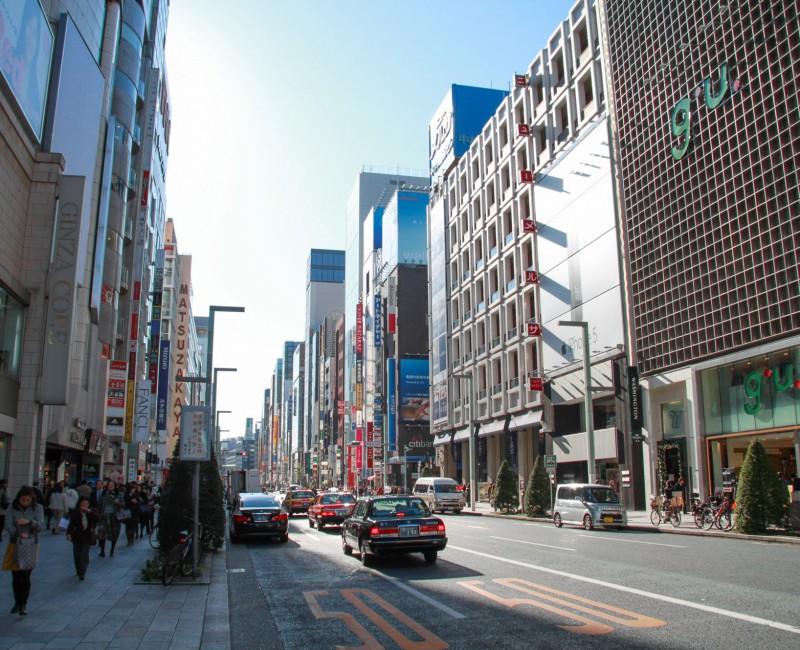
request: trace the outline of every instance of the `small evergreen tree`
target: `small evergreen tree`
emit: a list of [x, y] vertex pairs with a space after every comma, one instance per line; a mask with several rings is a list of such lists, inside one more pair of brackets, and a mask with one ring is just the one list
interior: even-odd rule
[[536, 459], [532, 470], [528, 480], [524, 496], [524, 511], [527, 516], [535, 517], [545, 515], [550, 505], [550, 481], [549, 476], [545, 470], [541, 454]]
[[784, 487], [772, 462], [762, 444], [755, 439], [749, 446], [740, 473], [736, 498], [736, 531], [748, 534], [764, 533], [769, 525], [778, 526], [782, 525], [789, 499], [788, 492]]
[[419, 477], [420, 475], [420, 478], [433, 476], [433, 473], [430, 467], [426, 466], [421, 470]]
[[494, 497], [494, 509], [506, 513], [517, 508], [519, 501], [518, 487], [516, 479], [507, 460], [504, 460], [499, 469], [496, 479]]

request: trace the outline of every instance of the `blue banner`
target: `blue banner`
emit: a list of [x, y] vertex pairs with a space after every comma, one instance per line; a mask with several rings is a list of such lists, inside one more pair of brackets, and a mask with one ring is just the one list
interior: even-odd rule
[[156, 418], [156, 431], [166, 431], [167, 427], [167, 419], [169, 407], [168, 401], [169, 381], [170, 351], [170, 340], [163, 340], [160, 342], [158, 366], [158, 382], [157, 395]]
[[429, 424], [430, 391], [429, 362], [428, 358], [414, 359], [405, 358], [400, 360], [399, 375], [399, 382], [400, 420], [405, 423], [416, 424]]
[[395, 376], [396, 362], [394, 358], [389, 358], [387, 361], [387, 370], [386, 381], [388, 404], [388, 408], [386, 426], [387, 448], [390, 452], [397, 450], [396, 437], [396, 424], [397, 404], [396, 385]]

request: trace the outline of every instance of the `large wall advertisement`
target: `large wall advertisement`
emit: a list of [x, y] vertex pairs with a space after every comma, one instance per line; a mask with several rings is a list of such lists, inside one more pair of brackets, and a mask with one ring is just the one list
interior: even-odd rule
[[390, 269], [397, 265], [426, 265], [428, 248], [427, 235], [427, 207], [429, 199], [427, 193], [400, 190], [393, 197], [383, 213], [383, 260]]
[[431, 259], [429, 272], [431, 297], [431, 350], [432, 416], [434, 432], [446, 429], [449, 423], [448, 410], [448, 337], [449, 331], [447, 319], [447, 273], [448, 263], [445, 239], [446, 225], [446, 198], [441, 196], [430, 205], [430, 253]]
[[430, 396], [429, 359], [413, 359], [405, 358], [400, 360], [399, 367], [399, 420], [406, 424], [429, 424]]
[[0, 0], [0, 73], [10, 88], [37, 139], [41, 139], [50, 67], [54, 43], [54, 38], [46, 16], [37, 0]]
[[620, 272], [606, 119], [600, 119], [573, 150], [549, 169], [547, 174], [537, 181], [534, 193], [537, 224], [538, 269], [540, 276], [540, 310], [543, 320], [543, 351], [542, 366], [547, 374], [567, 362], [583, 361], [583, 344], [580, 328], [558, 326], [558, 320], [588, 321], [589, 325], [590, 349], [595, 353], [624, 343], [623, 318], [620, 293]]

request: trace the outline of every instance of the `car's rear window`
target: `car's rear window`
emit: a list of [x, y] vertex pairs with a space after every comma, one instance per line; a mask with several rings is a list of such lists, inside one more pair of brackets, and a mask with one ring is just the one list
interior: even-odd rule
[[321, 504], [351, 504], [355, 503], [355, 499], [352, 495], [348, 494], [330, 494], [328, 495], [324, 495], [321, 500]]
[[314, 496], [313, 492], [309, 491], [298, 491], [293, 493], [293, 498], [313, 498]]
[[265, 507], [279, 507], [279, 502], [272, 496], [267, 495], [260, 497], [259, 496], [253, 497], [243, 498], [240, 506], [244, 508]]
[[376, 501], [372, 504], [371, 516], [376, 518], [387, 517], [408, 517], [429, 516], [430, 512], [424, 502], [418, 498], [400, 498], [396, 499], [383, 499]]

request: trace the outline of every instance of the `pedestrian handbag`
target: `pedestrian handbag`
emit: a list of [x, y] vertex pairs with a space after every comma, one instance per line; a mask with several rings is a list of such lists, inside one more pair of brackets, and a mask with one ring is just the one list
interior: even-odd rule
[[116, 510], [115, 515], [116, 519], [121, 522], [128, 520], [132, 518], [131, 509], [121, 509], [117, 511]]
[[62, 517], [59, 522], [59, 528], [64, 529], [66, 530], [70, 523], [68, 518], [66, 517]]
[[38, 545], [36, 539], [32, 537], [22, 538], [21, 537], [16, 540], [14, 551], [15, 555], [15, 563], [21, 571], [30, 570], [34, 569], [37, 563], [38, 549]]

